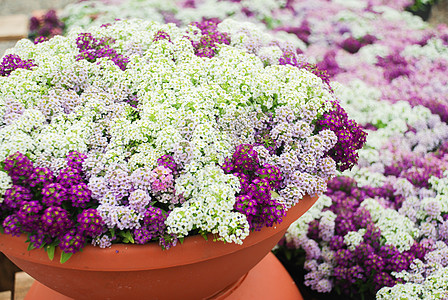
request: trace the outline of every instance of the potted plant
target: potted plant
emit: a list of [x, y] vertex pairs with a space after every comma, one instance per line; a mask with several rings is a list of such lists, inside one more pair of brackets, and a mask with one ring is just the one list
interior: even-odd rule
[[[333, 94], [326, 75], [291, 50], [291, 45], [277, 42], [253, 26], [228, 20], [221, 23], [204, 20], [180, 29], [174, 25], [137, 20], [91, 27], [88, 31], [73, 30], [65, 37], [59, 36], [36, 44], [23, 39], [3, 59], [0, 66], [0, 93], [2, 123], [0, 130], [0, 200], [0, 250], [39, 281], [70, 297], [115, 298], [146, 296], [157, 298], [209, 298], [235, 283], [265, 256], [281, 237], [289, 224], [306, 211], [326, 189], [326, 182], [339, 171], [352, 167], [366, 135], [355, 121], [349, 119]], [[252, 37], [259, 37], [257, 45], [246, 42]]]

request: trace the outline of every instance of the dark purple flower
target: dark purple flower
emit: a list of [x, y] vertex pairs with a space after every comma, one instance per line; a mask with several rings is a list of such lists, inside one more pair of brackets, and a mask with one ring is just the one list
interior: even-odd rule
[[54, 177], [53, 173], [50, 169], [43, 167], [39, 167], [34, 169], [30, 176], [28, 180], [29, 184], [31, 187], [42, 186], [46, 184], [50, 183], [54, 181]]
[[204, 20], [200, 22], [195, 22], [191, 24], [197, 27], [200, 31], [201, 37], [199, 41], [191, 41], [192, 44], [195, 50], [195, 54], [200, 57], [206, 57], [210, 58], [214, 56], [217, 48], [216, 44], [230, 44], [230, 36], [226, 33], [222, 33], [217, 30], [217, 25], [219, 22], [219, 20]]
[[359, 51], [359, 50], [363, 45], [361, 42], [356, 39], [352, 37], [349, 37], [342, 42], [340, 46], [345, 50], [350, 53], [353, 54]]
[[155, 238], [163, 237], [166, 228], [165, 221], [169, 213], [165, 214], [162, 209], [153, 206], [149, 206], [144, 214], [143, 225], [141, 228], [134, 230], [134, 238], [137, 244], [144, 244], [150, 241]]
[[22, 231], [31, 232], [38, 229], [40, 224], [40, 213], [42, 212], [43, 206], [38, 202], [40, 201], [32, 201], [22, 202], [19, 211], [17, 212], [17, 216], [19, 220], [22, 227]]
[[87, 206], [85, 205], [91, 201], [91, 192], [88, 187], [86, 183], [83, 182], [72, 186], [68, 189], [68, 200], [71, 201], [71, 202], [74, 207], [78, 207], [83, 208]]
[[63, 201], [66, 201], [68, 196], [67, 191], [68, 193], [67, 188], [65, 188], [62, 184], [58, 183], [51, 183], [44, 186], [41, 191], [42, 197], [42, 201], [45, 205], [50, 206], [56, 206], [61, 205]]
[[60, 172], [56, 179], [56, 182], [60, 183], [62, 185], [66, 188], [70, 188], [74, 185], [76, 185], [82, 182], [82, 179], [80, 171], [71, 167], [67, 167]]
[[13, 236], [20, 236], [22, 232], [20, 220], [18, 216], [14, 214], [6, 217], [4, 221], [3, 220], [2, 225], [4, 228], [4, 232]]
[[4, 204], [9, 208], [15, 210], [19, 208], [23, 202], [32, 200], [33, 196], [31, 192], [28, 188], [18, 185], [13, 185], [12, 187], [6, 190], [4, 197]]
[[86, 154], [75, 151], [71, 151], [66, 155], [67, 166], [77, 170], [80, 172], [82, 172], [82, 165], [87, 156]]
[[329, 112], [324, 114], [321, 119], [317, 121], [316, 126], [325, 129], [329, 129], [335, 133], [338, 138], [338, 142], [328, 153], [331, 158], [336, 162], [337, 168], [341, 171], [349, 169], [358, 162], [358, 157], [357, 151], [362, 148], [366, 140], [367, 133], [362, 130], [361, 126], [351, 119], [349, 119], [347, 114], [338, 102], [333, 102], [333, 109]]
[[16, 153], [7, 157], [4, 162], [4, 169], [8, 174], [11, 178], [14, 184], [18, 184], [27, 183], [29, 178], [34, 170], [33, 164], [29, 158], [17, 151]]
[[92, 208], [88, 209], [86, 209], [82, 211], [82, 213], [78, 215], [77, 219], [78, 223], [78, 230], [83, 233], [87, 236], [91, 237], [95, 237], [101, 234], [103, 230], [103, 224], [102, 219], [97, 210]]
[[70, 215], [68, 211], [60, 207], [54, 206], [50, 206], [44, 211], [41, 217], [41, 222], [43, 230], [52, 237], [56, 237], [61, 235], [74, 226], [74, 222], [70, 219]]
[[81, 53], [75, 58], [78, 60], [86, 59], [90, 62], [95, 62], [99, 58], [106, 57], [112, 60], [121, 70], [125, 70], [127, 65], [129, 61], [129, 58], [121, 54], [118, 54], [116, 50], [110, 46], [116, 42], [111, 38], [102, 38], [98, 40], [89, 33], [82, 33], [77, 36], [76, 43], [77, 47]]
[[70, 230], [61, 236], [59, 246], [63, 252], [68, 253], [75, 253], [79, 251], [80, 251], [80, 249], [84, 247], [86, 240], [86, 238], [79, 232], [75, 229], [70, 229]]

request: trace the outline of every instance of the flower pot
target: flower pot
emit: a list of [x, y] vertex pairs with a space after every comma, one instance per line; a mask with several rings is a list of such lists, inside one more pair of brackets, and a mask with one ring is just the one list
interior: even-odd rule
[[[307, 196], [289, 210], [283, 221], [275, 227], [268, 227], [250, 234], [241, 245], [213, 241], [211, 234], [206, 241], [202, 236], [192, 236], [185, 239], [183, 243], [164, 251], [156, 244], [138, 245], [118, 244], [106, 249], [90, 246], [85, 247], [82, 252], [76, 253], [66, 263], [60, 264], [58, 260], [50, 261], [43, 249], [27, 251], [26, 236], [14, 237], [5, 234], [0, 235], [0, 250], [19, 267], [41, 283], [66, 296], [76, 299], [196, 299], [219, 298], [227, 290], [237, 285], [252, 268], [259, 263], [281, 238], [290, 224], [308, 210], [318, 198]], [[55, 258], [60, 255], [57, 248]]]

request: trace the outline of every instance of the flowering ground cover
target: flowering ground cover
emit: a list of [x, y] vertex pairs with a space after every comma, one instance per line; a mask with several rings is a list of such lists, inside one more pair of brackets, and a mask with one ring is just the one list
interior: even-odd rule
[[[202, 18], [220, 20], [227, 18], [251, 21], [243, 26], [230, 26], [223, 30], [239, 41], [238, 46], [260, 57], [267, 64], [288, 64], [311, 70], [330, 86], [341, 107], [368, 132], [367, 142], [359, 153], [359, 162], [352, 170], [344, 171], [343, 157], [353, 161], [341, 151], [334, 150], [332, 158], [340, 160], [338, 177], [328, 182], [328, 189], [315, 206], [291, 227], [276, 252], [287, 260], [287, 264], [300, 270], [304, 284], [321, 295], [338, 294], [343, 298], [412, 299], [443, 299], [448, 297], [448, 169], [448, 80], [446, 75], [448, 64], [448, 28], [444, 24], [434, 28], [403, 9], [409, 5], [410, 1], [326, 1], [312, 0], [306, 1], [196, 1], [166, 2], [148, 1], [148, 10], [133, 11], [140, 1], [130, 1], [121, 6], [104, 8], [99, 4], [93, 7], [87, 2], [67, 7], [65, 20], [68, 27], [86, 26], [92, 22], [107, 23], [114, 19], [133, 16], [185, 24]], [[321, 119], [319, 124], [338, 132], [332, 125], [338, 122], [328, 113], [327, 119]], [[352, 137], [339, 135], [338, 142], [350, 141]], [[204, 48], [201, 53], [206, 56], [210, 51]], [[29, 66], [31, 62], [21, 61], [22, 65]], [[276, 37], [265, 35], [268, 30]], [[234, 24], [229, 19], [223, 24]], [[239, 209], [248, 209], [241, 203]]]
[[[280, 223], [286, 212], [306, 195], [322, 194], [337, 171], [350, 169], [358, 160], [357, 152], [366, 141], [365, 132], [340, 106], [326, 78], [312, 65], [304, 61], [290, 61], [289, 44], [285, 43], [285, 48], [270, 45], [274, 37], [235, 21], [203, 20], [184, 27], [141, 20], [123, 20], [108, 24], [70, 31], [67, 35], [33, 42], [24, 38], [0, 62], [0, 96], [1, 103], [0, 154], [0, 219], [2, 232], [13, 235], [28, 234], [30, 249], [44, 247], [52, 260], [55, 246], [62, 250], [61, 263], [89, 243], [105, 248], [114, 243], [137, 243], [158, 242], [165, 250], [191, 234], [212, 235], [215, 240], [241, 244], [251, 232]], [[240, 35], [264, 36], [263, 44], [259, 44], [260, 55], [254, 55], [251, 48], [241, 41]]]

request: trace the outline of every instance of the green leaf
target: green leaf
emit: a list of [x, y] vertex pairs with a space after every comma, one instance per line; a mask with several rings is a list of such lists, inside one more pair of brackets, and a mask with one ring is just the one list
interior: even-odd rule
[[67, 253], [63, 252], [61, 253], [60, 262], [61, 264], [65, 263], [72, 255], [72, 253]]
[[113, 228], [109, 229], [109, 230], [111, 234], [111, 237], [114, 238], [115, 236], [115, 230], [116, 229]]
[[28, 243], [27, 251], [30, 251], [36, 248], [32, 243]]
[[126, 230], [128, 231], [119, 231], [118, 235], [119, 234], [123, 239], [123, 242], [126, 243], [135, 243], [135, 242], [131, 233], [130, 230]]
[[208, 241], [208, 238], [206, 232], [200, 232], [201, 236], [207, 241]]
[[45, 247], [45, 251], [46, 251], [48, 256], [51, 261], [54, 259], [55, 247], [54, 245], [49, 245]]
[[178, 240], [182, 245], [184, 241], [184, 237], [180, 237], [182, 238], [178, 238]]
[[4, 230], [3, 226], [0, 225], [0, 233], [3, 234], [4, 234]]

